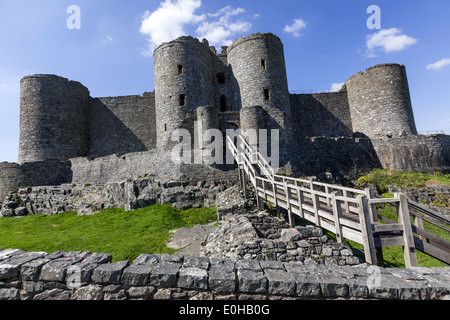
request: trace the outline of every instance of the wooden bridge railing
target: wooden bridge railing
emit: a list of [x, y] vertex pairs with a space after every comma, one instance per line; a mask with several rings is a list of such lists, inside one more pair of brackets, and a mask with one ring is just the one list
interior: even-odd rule
[[[434, 256], [446, 263], [450, 263], [450, 243], [438, 237], [429, 234], [419, 225], [411, 226], [409, 204], [405, 194], [395, 194], [394, 198], [376, 198], [370, 189], [362, 190], [308, 180], [276, 175], [264, 157], [253, 149], [242, 136], [238, 136], [236, 146], [231, 137], [227, 137], [227, 146], [237, 161], [239, 168], [240, 181], [246, 195], [247, 176], [255, 190], [258, 207], [263, 208], [265, 204], [273, 205], [279, 214], [282, 207], [288, 212], [288, 222], [295, 228], [295, 216], [309, 221], [335, 234], [338, 242], [345, 243], [346, 239], [354, 241], [363, 245], [366, 262], [382, 265], [383, 261], [382, 252], [382, 247], [391, 246], [402, 246], [406, 267], [417, 266], [416, 248]], [[391, 221], [377, 214], [378, 205], [392, 205], [396, 210], [398, 222]], [[428, 242], [413, 236], [428, 237]]]

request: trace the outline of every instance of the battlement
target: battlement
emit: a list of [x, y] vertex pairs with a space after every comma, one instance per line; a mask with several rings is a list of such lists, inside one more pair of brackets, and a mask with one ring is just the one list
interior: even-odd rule
[[281, 42], [280, 38], [272, 33], [255, 33], [246, 37], [242, 37], [233, 41], [231, 45], [231, 46], [228, 47], [228, 53], [236, 47], [241, 44], [245, 42], [257, 39], [270, 40], [268, 39], [277, 41], [281, 43]]

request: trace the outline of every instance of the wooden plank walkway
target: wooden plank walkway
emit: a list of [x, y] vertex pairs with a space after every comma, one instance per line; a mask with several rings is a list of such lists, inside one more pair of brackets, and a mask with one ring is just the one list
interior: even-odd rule
[[[406, 267], [412, 267], [417, 266], [416, 249], [431, 255], [442, 261], [450, 264], [450, 242], [429, 233], [423, 229], [422, 220], [431, 221], [445, 230], [450, 225], [450, 220], [446, 217], [435, 213], [424, 207], [409, 201], [404, 194], [396, 194], [393, 199], [376, 198], [370, 189], [362, 190], [308, 180], [287, 177], [276, 175], [271, 167], [264, 157], [250, 146], [242, 136], [238, 136], [236, 146], [231, 137], [227, 137], [227, 146], [238, 163], [241, 185], [244, 189], [244, 194], [247, 195], [246, 184], [248, 178], [254, 188], [258, 204], [262, 208], [266, 203], [274, 206], [280, 212], [279, 207], [287, 210], [289, 223], [295, 227], [295, 215], [336, 234], [337, 241], [344, 243], [347, 238], [363, 245], [366, 261], [372, 264], [383, 265], [382, 248], [388, 246], [403, 246]], [[389, 205], [394, 207], [397, 213], [398, 222], [391, 221], [377, 214], [377, 207], [381, 205]], [[415, 218], [415, 224], [411, 226], [410, 219], [411, 211]]]

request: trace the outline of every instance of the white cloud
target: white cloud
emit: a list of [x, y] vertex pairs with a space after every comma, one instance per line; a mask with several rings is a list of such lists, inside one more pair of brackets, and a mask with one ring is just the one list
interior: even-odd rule
[[249, 31], [252, 25], [248, 22], [241, 19], [235, 19], [235, 17], [245, 13], [245, 9], [241, 8], [232, 8], [231, 6], [227, 6], [214, 13], [207, 13], [208, 17], [218, 18], [218, 20], [210, 22], [208, 21], [203, 21], [197, 29], [196, 32], [199, 38], [205, 38], [209, 41], [210, 45], [230, 45], [233, 39], [233, 36]]
[[402, 31], [396, 28], [392, 28], [390, 29], [383, 29], [373, 34], [367, 36], [366, 46], [367, 50], [366, 54], [370, 57], [375, 57], [374, 51], [378, 48], [383, 49], [385, 53], [388, 53], [401, 51], [416, 43], [418, 40], [406, 35], [402, 34]]
[[201, 5], [201, 0], [166, 0], [161, 3], [158, 9], [151, 13], [148, 10], [143, 17], [143, 18], [140, 30], [141, 34], [148, 36], [149, 47], [145, 54], [150, 55], [152, 54], [154, 49], [163, 42], [167, 42], [181, 36], [186, 35], [185, 26], [191, 24], [196, 24], [205, 19], [205, 15], [196, 15], [195, 12]]
[[342, 89], [342, 87], [345, 83], [343, 82], [341, 83], [334, 83], [332, 84], [330, 90], [328, 91], [332, 92], [336, 92]]
[[450, 65], [450, 58], [444, 58], [434, 63], [427, 65], [426, 68], [428, 70], [438, 70], [448, 65]]
[[284, 29], [285, 32], [287, 33], [291, 33], [294, 37], [298, 37], [302, 35], [301, 34], [300, 32], [305, 28], [306, 28], [307, 24], [303, 19], [294, 19], [294, 22], [290, 25], [286, 25]]
[[188, 34], [188, 26], [192, 26], [196, 27], [195, 34], [199, 39], [206, 38], [211, 45], [230, 45], [235, 36], [249, 31], [252, 25], [248, 22], [239, 17], [246, 11], [242, 8], [234, 8], [227, 6], [214, 13], [200, 14], [195, 13], [202, 5], [202, 0], [166, 0], [160, 4], [158, 9], [153, 12], [147, 11], [143, 17], [140, 30], [141, 34], [148, 36], [148, 47], [144, 55], [151, 56], [155, 48], [162, 43], [171, 41], [181, 36]]

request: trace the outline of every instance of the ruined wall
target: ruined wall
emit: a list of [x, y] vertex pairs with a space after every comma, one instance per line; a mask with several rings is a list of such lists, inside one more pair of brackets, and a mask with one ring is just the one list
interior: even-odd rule
[[6, 162], [0, 163], [0, 199], [3, 201], [6, 196], [12, 191], [30, 186], [60, 184], [67, 181], [70, 168], [70, 162], [63, 162], [56, 160], [48, 160], [39, 162], [25, 163], [21, 165], [16, 163], [8, 163]]
[[430, 136], [420, 135], [414, 135], [401, 138], [397, 137], [390, 139], [373, 139], [372, 142], [378, 158], [383, 168], [392, 170], [405, 171], [411, 171], [428, 173], [439, 172], [446, 173], [450, 172], [450, 135], [434, 135]]
[[18, 163], [54, 159], [65, 160], [70, 158], [88, 155], [89, 149], [89, 91], [82, 84], [54, 75], [35, 75], [24, 77], [21, 81], [20, 114], [20, 137]]
[[352, 136], [352, 123], [346, 90], [337, 92], [310, 94], [290, 94], [292, 116], [294, 125], [294, 133], [296, 137], [308, 137], [323, 136], [327, 137]]
[[370, 139], [364, 138], [336, 137], [338, 138], [314, 137], [308, 138], [298, 139], [298, 144], [295, 149], [291, 150], [292, 161], [291, 162], [292, 167], [282, 168], [279, 171], [288, 172], [292, 171], [295, 176], [308, 176], [321, 175], [327, 172], [331, 173], [333, 177], [340, 179], [344, 177], [353, 179], [358, 178], [360, 174], [366, 173], [375, 168], [382, 168]]
[[134, 96], [106, 97], [91, 99], [89, 104], [91, 125], [90, 130], [90, 157], [97, 157], [109, 155], [117, 153], [122, 154], [150, 150], [156, 147], [156, 131], [155, 104], [154, 93], [146, 93], [142, 96], [132, 95]]

